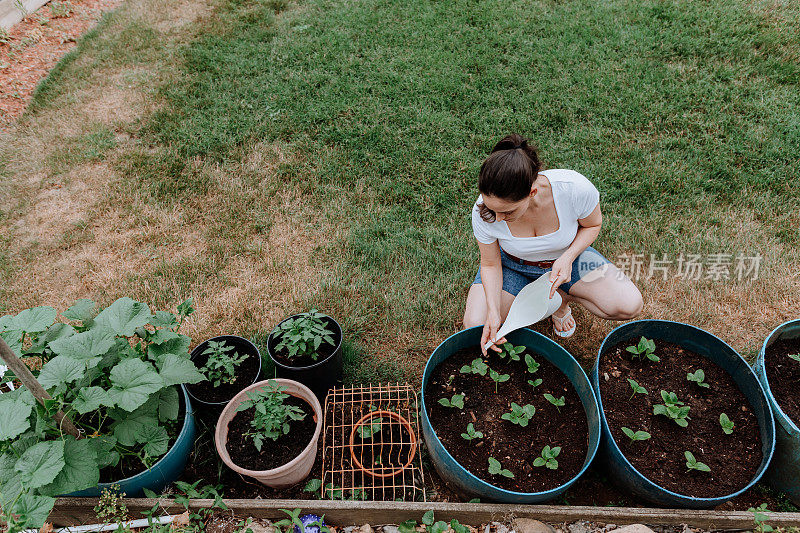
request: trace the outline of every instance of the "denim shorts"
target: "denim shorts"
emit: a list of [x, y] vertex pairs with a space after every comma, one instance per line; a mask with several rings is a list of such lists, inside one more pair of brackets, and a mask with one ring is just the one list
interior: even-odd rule
[[[528, 284], [534, 281], [543, 275], [550, 272], [550, 268], [546, 269], [539, 267], [522, 264], [510, 258], [501, 250], [502, 274], [502, 289], [515, 296]], [[590, 245], [572, 264], [571, 279], [563, 283], [559, 288], [569, 294], [570, 288], [578, 281], [592, 271], [601, 266], [611, 262]], [[481, 284], [480, 266], [473, 284]]]

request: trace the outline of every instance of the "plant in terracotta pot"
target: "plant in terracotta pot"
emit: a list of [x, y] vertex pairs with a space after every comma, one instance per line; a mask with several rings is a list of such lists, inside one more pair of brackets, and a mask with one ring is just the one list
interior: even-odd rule
[[231, 335], [222, 335], [207, 340], [200, 344], [192, 351], [191, 358], [207, 380], [186, 387], [193, 401], [207, 408], [220, 410], [236, 394], [246, 387], [258, 381], [261, 369], [261, 356], [257, 347], [247, 339]]
[[277, 325], [270, 334], [267, 344], [268, 352], [276, 368], [277, 377], [292, 379], [304, 384], [314, 391], [320, 401], [324, 401], [329, 389], [340, 384], [342, 380], [342, 330], [339, 324], [330, 317], [313, 309], [308, 312], [295, 315], [286, 319]]
[[248, 387], [235, 396], [223, 410], [217, 424], [215, 438], [217, 450], [224, 463], [234, 471], [254, 478], [268, 486], [275, 488], [289, 487], [305, 479], [313, 466], [322, 426], [322, 413], [320, 404], [313, 392], [302, 384], [287, 379], [275, 379], [259, 382]]

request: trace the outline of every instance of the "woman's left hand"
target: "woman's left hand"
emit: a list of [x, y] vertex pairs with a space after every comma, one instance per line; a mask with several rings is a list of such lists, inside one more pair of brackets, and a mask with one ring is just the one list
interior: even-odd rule
[[552, 284], [549, 297], [553, 298], [557, 288], [562, 284], [570, 280], [571, 278], [572, 264], [572, 260], [564, 255], [562, 255], [554, 261], [550, 275], [550, 281]]

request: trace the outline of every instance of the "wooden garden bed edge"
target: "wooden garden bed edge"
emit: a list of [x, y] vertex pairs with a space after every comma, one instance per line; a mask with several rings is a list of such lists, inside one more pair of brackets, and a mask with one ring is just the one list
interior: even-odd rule
[[[340, 526], [369, 524], [373, 525], [396, 524], [409, 519], [419, 520], [426, 511], [434, 510], [437, 521], [456, 519], [465, 524], [475, 525], [492, 521], [508, 521], [513, 518], [532, 518], [546, 522], [557, 523], [581, 520], [622, 525], [636, 523], [660, 525], [685, 525], [706, 529], [751, 529], [754, 525], [752, 512], [732, 511], [576, 506], [430, 502], [380, 502], [304, 500], [230, 499], [224, 501], [235, 516], [274, 519], [286, 517], [279, 509], [301, 508], [305, 511], [325, 515], [328, 522]], [[57, 526], [92, 523], [96, 521], [93, 509], [98, 499], [88, 498], [59, 498], [48, 520]], [[168, 499], [126, 499], [125, 502], [132, 518], [159, 503], [163, 511], [176, 514], [183, 512], [184, 507]], [[775, 526], [800, 526], [800, 513], [775, 513], [769, 513], [769, 524]], [[204, 508], [212, 505], [214, 500], [198, 499], [191, 502], [191, 508]]]

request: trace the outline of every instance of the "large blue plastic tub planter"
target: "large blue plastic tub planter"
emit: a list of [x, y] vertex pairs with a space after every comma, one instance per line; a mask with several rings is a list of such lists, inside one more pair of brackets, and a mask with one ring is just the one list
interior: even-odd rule
[[771, 344], [780, 339], [800, 339], [800, 320], [793, 320], [778, 326], [766, 339], [758, 355], [755, 367], [756, 372], [766, 392], [767, 397], [776, 421], [776, 448], [772, 463], [766, 475], [766, 479], [776, 488], [786, 493], [796, 505], [800, 505], [800, 429], [783, 411], [777, 403], [771, 390], [765, 368], [765, 356], [766, 350]]
[[68, 494], [68, 496], [91, 497], [99, 497], [103, 489], [119, 485], [119, 491], [125, 493], [129, 497], [140, 497], [144, 495], [143, 489], [147, 488], [157, 493], [180, 476], [184, 469], [189, 456], [193, 448], [196, 428], [192, 407], [185, 387], [180, 385], [182, 396], [185, 407], [183, 425], [175, 442], [166, 454], [149, 469], [138, 474], [112, 483], [100, 483], [95, 487], [86, 489]]
[[[775, 429], [774, 420], [765, 393], [752, 369], [741, 356], [721, 339], [697, 327], [677, 322], [658, 320], [641, 320], [627, 323], [611, 331], [600, 347], [592, 374], [592, 383], [599, 401], [603, 438], [600, 453], [615, 482], [640, 497], [662, 506], [688, 508], [709, 508], [723, 503], [737, 496], [755, 484], [765, 472], [772, 457], [775, 445]], [[649, 480], [630, 464], [611, 435], [603, 409], [599, 378], [599, 362], [604, 353], [620, 342], [632, 339], [638, 340], [641, 336], [674, 343], [710, 360], [729, 373], [745, 396], [758, 420], [762, 444], [763, 459], [756, 474], [748, 484], [735, 493], [715, 498], [701, 498], [682, 495], [664, 488]]]
[[478, 478], [459, 464], [444, 447], [431, 425], [425, 400], [425, 390], [433, 371], [437, 365], [461, 349], [478, 345], [482, 334], [482, 327], [480, 326], [454, 334], [437, 347], [428, 361], [424, 371], [421, 398], [422, 428], [425, 441], [435, 468], [441, 477], [449, 484], [465, 493], [482, 499], [510, 503], [538, 503], [547, 501], [560, 495], [584, 473], [592, 461], [598, 448], [600, 435], [598, 406], [587, 376], [575, 359], [562, 347], [548, 338], [530, 329], [522, 329], [507, 335], [507, 339], [515, 345], [523, 345], [551, 362], [565, 374], [573, 385], [582, 401], [587, 418], [589, 431], [588, 453], [582, 468], [576, 476], [562, 485], [543, 492], [525, 493], [504, 490]]

